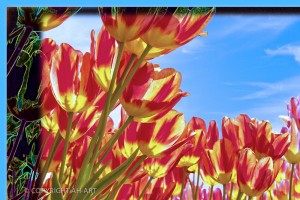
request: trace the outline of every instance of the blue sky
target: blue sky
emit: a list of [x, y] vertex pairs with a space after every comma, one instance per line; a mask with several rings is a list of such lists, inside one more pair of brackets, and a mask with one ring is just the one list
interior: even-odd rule
[[[175, 108], [179, 111], [184, 113], [187, 121], [193, 116], [201, 117], [207, 122], [212, 119], [216, 119], [220, 128], [222, 116], [235, 117], [242, 112], [261, 120], [266, 119], [271, 122], [275, 131], [279, 131], [283, 124], [277, 116], [286, 114], [286, 104], [290, 97], [300, 95], [300, 41], [299, 37], [300, 27], [300, 15], [220, 15], [216, 14], [205, 30], [209, 33], [207, 37], [198, 37], [192, 41], [167, 55], [156, 58], [153, 62], [158, 64], [162, 67], [173, 67], [182, 73], [182, 89], [190, 93], [188, 97], [184, 98]], [[89, 51], [90, 39], [90, 30], [95, 29], [98, 33], [102, 24], [100, 17], [96, 15], [76, 16], [72, 17], [59, 27], [44, 33], [44, 37], [53, 38], [58, 44], [65, 42], [82, 51]], [[111, 115], [118, 121], [118, 110]]]

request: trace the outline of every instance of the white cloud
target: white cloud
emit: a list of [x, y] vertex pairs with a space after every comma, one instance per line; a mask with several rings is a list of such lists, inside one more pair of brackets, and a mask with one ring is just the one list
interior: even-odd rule
[[291, 78], [282, 80], [278, 82], [272, 83], [260, 82], [256, 82], [240, 83], [248, 86], [252, 86], [260, 88], [258, 91], [239, 97], [235, 98], [235, 100], [249, 100], [267, 98], [276, 95], [285, 94], [298, 95], [293, 93], [298, 92], [300, 91], [300, 76], [296, 76]]
[[204, 42], [202, 37], [198, 37], [194, 39], [185, 45], [181, 47], [180, 48], [182, 53], [185, 54], [193, 54], [197, 53], [202, 50], [205, 50], [206, 46]]
[[295, 61], [299, 63], [300, 63], [300, 45], [287, 45], [283, 46], [279, 48], [274, 50], [270, 49], [266, 49], [265, 52], [267, 54], [271, 56], [285, 55], [289, 55], [294, 56]]
[[263, 15], [261, 16], [246, 16], [248, 17], [242, 16], [243, 17], [237, 16], [228, 16], [228, 20], [232, 21], [226, 28], [222, 27], [224, 29], [219, 33], [223, 36], [225, 36], [236, 33], [240, 33], [245, 32], [252, 33], [260, 31], [271, 31], [271, 33], [275, 33], [275, 34], [279, 33], [287, 28], [291, 25], [300, 20], [300, 18], [296, 16], [269, 16]]

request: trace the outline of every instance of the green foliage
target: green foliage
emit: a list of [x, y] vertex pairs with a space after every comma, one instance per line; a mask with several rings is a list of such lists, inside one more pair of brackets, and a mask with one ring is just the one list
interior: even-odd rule
[[41, 130], [41, 128], [39, 120], [35, 121], [34, 121], [30, 123], [30, 124], [26, 126], [25, 131], [27, 142], [30, 145], [33, 140], [38, 138], [40, 134]]

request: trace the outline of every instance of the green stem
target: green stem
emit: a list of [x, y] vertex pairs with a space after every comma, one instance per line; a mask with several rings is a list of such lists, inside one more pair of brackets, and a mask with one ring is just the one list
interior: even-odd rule
[[113, 191], [110, 199], [114, 199], [116, 195], [121, 187], [132, 173], [137, 169], [147, 157], [148, 156], [142, 155], [139, 159], [135, 164], [123, 178], [119, 183], [116, 189]]
[[237, 200], [241, 200], [241, 199], [243, 195], [243, 193], [240, 189], [237, 196]]
[[186, 173], [186, 169], [184, 166], [183, 170], [182, 183], [182, 184], [180, 196], [180, 200], [184, 199], [183, 198], [183, 193], [185, 186]]
[[209, 199], [210, 200], [212, 200], [213, 194], [213, 187], [215, 186], [212, 185], [210, 190]]
[[291, 168], [290, 180], [289, 195], [289, 200], [293, 199], [292, 198], [293, 192], [293, 180], [294, 170], [295, 164], [294, 163], [290, 164], [292, 165]]
[[134, 75], [142, 63], [144, 59], [147, 55], [153, 46], [147, 45], [143, 52], [141, 56], [138, 60], [136, 64], [134, 65], [132, 69], [129, 73], [126, 79], [122, 85], [121, 85], [120, 89], [115, 91], [114, 95], [115, 99], [112, 99], [112, 103], [115, 104], [118, 99], [131, 80]]
[[40, 175], [39, 176], [39, 181], [37, 182], [43, 183], [44, 180], [50, 166], [52, 160], [57, 149], [59, 145], [62, 140], [62, 138], [59, 132], [58, 133], [57, 131], [56, 136], [53, 143], [49, 153], [47, 159]]
[[137, 56], [134, 54], [132, 54], [128, 63], [120, 79], [119, 84], [118, 84], [114, 93], [112, 97], [112, 102], [116, 102], [118, 98], [117, 93], [118, 95], [118, 91], [119, 91], [121, 86], [122, 86], [124, 81], [127, 76], [127, 75], [133, 64], [133, 63]]
[[229, 199], [231, 200], [232, 199], [233, 187], [233, 182], [231, 182], [230, 194]]
[[223, 184], [223, 200], [227, 199], [226, 198], [226, 184]]
[[[104, 150], [105, 151], [103, 155], [101, 157], [98, 162], [100, 164], [104, 159], [108, 153], [109, 153], [113, 146], [120, 136], [128, 126], [133, 120], [134, 117], [133, 116], [129, 116], [125, 122], [122, 126], [122, 127], [118, 129], [118, 130], [106, 143], [99, 151], [97, 151], [94, 157], [98, 158], [101, 154]], [[95, 169], [99, 166], [95, 166], [95, 168], [93, 169]]]
[[[89, 147], [86, 155], [79, 173], [75, 188], [81, 188], [81, 186], [85, 184], [86, 180], [90, 177], [91, 169], [86, 170], [89, 166], [89, 161], [90, 163], [90, 167], [93, 167], [93, 164], [96, 158], [92, 156], [93, 152], [97, 152], [101, 144], [105, 129], [108, 115], [110, 111], [110, 108], [111, 98], [115, 85], [117, 74], [119, 67], [123, 51], [124, 46], [124, 42], [120, 42], [119, 45], [118, 53], [116, 63], [111, 81], [106, 100], [105, 105], [100, 118], [100, 122], [97, 127], [95, 133], [95, 135], [92, 140]], [[76, 195], [78, 194], [74, 194], [75, 197], [70, 199], [75, 199]], [[89, 174], [86, 174], [88, 170]]]
[[198, 165], [197, 181], [195, 195], [195, 199], [199, 198], [198, 197], [199, 186], [200, 178], [200, 166]]
[[[118, 53], [115, 67], [114, 69], [112, 78], [110, 84], [109, 90], [107, 95], [106, 104], [103, 112], [101, 116], [102, 124], [101, 128], [99, 131], [99, 137], [98, 141], [96, 145], [95, 152], [100, 148], [106, 125], [107, 119], [108, 116], [111, 110], [110, 107], [111, 99], [116, 82], [117, 74], [119, 70], [120, 63], [124, 47], [124, 42], [120, 42], [119, 45]], [[97, 156], [93, 156], [90, 163], [91, 167], [92, 167], [95, 161], [98, 157]]]
[[64, 168], [66, 163], [67, 152], [69, 144], [70, 137], [72, 125], [72, 121], [74, 113], [73, 112], [69, 112], [68, 115], [68, 120], [66, 133], [64, 147], [63, 152], [61, 165], [60, 169], [59, 178], [59, 183], [62, 184], [64, 172]]
[[252, 197], [250, 196], [248, 196], [248, 200], [252, 200]]
[[153, 179], [153, 177], [150, 177], [142, 191], [138, 198], [138, 200], [142, 199], [142, 198], [150, 184]]
[[193, 183], [195, 182], [193, 179], [193, 182], [191, 181], [189, 177], [188, 176], [188, 180], [190, 184], [192, 191], [192, 195], [194, 200], [195, 198], [195, 187]]

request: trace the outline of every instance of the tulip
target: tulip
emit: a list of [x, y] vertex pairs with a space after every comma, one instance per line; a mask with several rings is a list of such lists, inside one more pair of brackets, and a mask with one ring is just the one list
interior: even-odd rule
[[292, 97], [290, 101], [290, 104], [287, 105], [288, 113], [288, 114], [290, 118], [294, 118], [296, 125], [299, 131], [300, 129], [300, 96], [296, 97]]
[[[49, 173], [50, 172], [56, 171], [56, 170], [58, 166], [61, 162], [62, 158], [62, 153], [64, 145], [64, 141], [62, 140], [58, 145], [53, 156], [53, 159], [51, 160], [49, 168], [47, 169]], [[47, 141], [41, 156], [41, 169], [42, 169], [46, 168], [45, 164], [50, 152], [53, 145], [54, 145], [55, 139], [55, 135], [57, 134], [50, 134], [50, 136], [48, 140]], [[41, 133], [41, 141], [45, 141], [46, 136], [47, 138], [48, 131], [45, 130], [47, 129], [42, 128]]]
[[112, 74], [113, 61], [115, 53], [115, 39], [109, 35], [108, 31], [103, 27], [98, 34], [96, 40], [95, 39], [95, 33], [93, 30], [91, 33], [91, 48], [90, 46], [91, 51], [92, 69], [93, 72], [95, 76], [95, 78], [98, 84], [103, 90], [107, 92], [108, 91], [112, 76], [113, 72]]
[[[123, 156], [127, 158], [134, 153], [133, 152], [139, 147], [138, 144], [137, 132], [138, 130], [139, 124], [140, 123], [132, 121], [120, 136], [118, 140], [118, 147], [120, 148], [120, 152], [124, 155]], [[119, 128], [123, 126], [128, 117], [124, 109], [122, 107], [121, 112], [121, 119], [120, 123]], [[142, 155], [140, 151], [138, 154], [138, 156]]]
[[190, 10], [188, 8], [184, 9], [178, 8], [174, 11], [172, 8], [168, 8], [165, 13], [161, 13], [156, 16], [148, 31], [143, 34], [141, 38], [144, 42], [153, 47], [162, 48], [175, 48], [185, 44], [197, 36], [200, 35], [208, 23], [211, 19], [214, 13], [214, 8], [194, 8]]
[[236, 117], [236, 119], [224, 117], [222, 120], [222, 133], [223, 137], [228, 139], [232, 141], [234, 145], [237, 152], [247, 147], [251, 149], [253, 145], [253, 141], [252, 132], [250, 126], [251, 120], [248, 115], [242, 114], [241, 114]]
[[148, 200], [157, 199], [166, 200], [170, 199], [171, 196], [176, 186], [177, 185], [173, 182], [167, 183], [169, 184], [164, 187], [163, 184], [163, 179], [158, 179], [154, 185], [150, 195], [147, 196], [150, 196], [143, 199]]
[[258, 160], [254, 152], [250, 149], [246, 148], [241, 152], [237, 168], [237, 178], [239, 187], [241, 191], [248, 195], [252, 197], [261, 195], [264, 192], [272, 185], [282, 165], [283, 161], [279, 159], [274, 161], [271, 157], [264, 157]]
[[224, 185], [231, 181], [232, 177], [233, 170], [235, 166], [236, 158], [235, 154], [234, 147], [230, 140], [224, 138], [216, 142], [211, 150], [207, 149], [202, 155], [200, 159], [201, 160], [200, 165], [200, 167], [203, 171], [203, 173], [208, 175], [214, 179], [216, 181]]
[[[124, 48], [125, 52], [136, 55], [137, 57], [141, 57], [142, 54], [147, 45], [141, 38], [139, 38], [125, 43]], [[174, 50], [175, 49], [169, 48], [158, 48], [152, 47], [144, 59], [149, 60], [159, 56], [167, 54]]]
[[50, 73], [50, 77], [52, 88], [53, 93], [58, 103], [62, 108], [68, 112], [81, 112], [85, 110], [92, 105], [93, 102], [99, 92], [99, 89], [95, 82], [94, 78], [91, 72], [90, 59], [90, 55], [91, 54], [87, 53], [83, 56], [81, 52], [75, 49], [69, 45], [65, 43], [60, 45], [58, 52], [54, 56], [52, 63], [52, 67]]
[[290, 143], [290, 135], [287, 133], [280, 134], [276, 134], [272, 133], [272, 128], [271, 124], [267, 121], [263, 121], [259, 122], [258, 121], [250, 124], [251, 127], [253, 132], [253, 136], [255, 136], [253, 139], [253, 149], [257, 157], [260, 158], [267, 156], [273, 157], [271, 158], [273, 159], [278, 159], [282, 157], [287, 151], [289, 147]]
[[[93, 134], [96, 129], [97, 121], [98, 121], [100, 117], [100, 113], [97, 107], [92, 107], [81, 113], [77, 113], [73, 116], [72, 120], [71, 131], [69, 141], [72, 142], [82, 137], [86, 134], [90, 135]], [[63, 138], [66, 138], [67, 125], [68, 121], [68, 113], [62, 109], [58, 109], [57, 112], [58, 120], [58, 124], [60, 132]]]
[[194, 117], [188, 122], [186, 133], [187, 131], [188, 135], [192, 134], [193, 132], [197, 132], [191, 141], [192, 146], [193, 144], [193, 148], [184, 154], [180, 160], [178, 164], [179, 167], [190, 167], [195, 164], [198, 163], [201, 154], [205, 144], [203, 138], [202, 140], [200, 139], [204, 137], [202, 136], [201, 136], [206, 130], [206, 125], [203, 119], [195, 117]]
[[80, 8], [72, 7], [68, 8], [50, 7], [19, 7], [18, 10], [18, 20], [17, 24], [21, 26], [30, 26], [36, 31], [46, 31], [54, 28], [58, 26], [64, 22], [67, 19], [74, 14], [79, 11]]
[[180, 193], [184, 184], [185, 186], [186, 184], [188, 176], [183, 176], [184, 172], [185, 173], [183, 168], [174, 167], [164, 178], [163, 177], [165, 185], [167, 185], [171, 183], [175, 183], [176, 186], [175, 187], [173, 191], [172, 196], [176, 196], [181, 194]]
[[181, 77], [180, 73], [170, 68], [160, 70], [157, 66], [154, 70], [155, 65], [147, 62], [144, 66], [139, 69], [128, 86], [125, 89], [120, 100], [121, 103], [124, 108], [129, 116], [133, 116], [136, 121], [153, 121], [159, 119], [172, 109], [181, 98], [188, 95], [189, 93], [183, 92], [179, 89], [181, 81]]
[[50, 113], [42, 118], [41, 119], [41, 123], [42, 127], [44, 127], [47, 131], [55, 133], [59, 130], [58, 123], [58, 117], [57, 114], [59, 113], [55, 111], [60, 108], [58, 108], [58, 107], [54, 109], [50, 112]]
[[172, 170], [172, 168], [176, 166], [179, 161], [179, 160], [191, 147], [192, 146], [188, 145], [187, 146], [179, 148], [167, 155], [161, 158], [149, 158], [144, 161], [144, 168], [147, 173], [151, 178], [155, 178], [155, 179], [163, 177], [167, 175], [170, 170]]
[[136, 134], [137, 134], [138, 144], [142, 153], [148, 157], [153, 158], [161, 157], [173, 151], [181, 146], [188, 141], [187, 139], [179, 141], [178, 140], [182, 134], [185, 128], [185, 123], [183, 114], [178, 112], [174, 110], [171, 110], [161, 119], [151, 123], [140, 123], [139, 128]]
[[104, 25], [109, 32], [117, 41], [122, 42], [130, 41], [138, 38], [142, 34], [149, 29], [149, 27], [153, 20], [156, 12], [156, 8], [126, 8], [116, 7], [108, 8], [102, 7], [104, 8], [99, 8], [99, 12]]
[[[215, 143], [218, 141], [219, 135], [218, 127], [217, 126], [216, 121], [212, 120], [209, 124], [208, 130], [204, 130], [206, 131], [199, 137], [203, 137], [199, 139], [202, 140], [203, 140], [204, 145], [203, 146], [204, 151], [213, 149]], [[208, 171], [203, 169], [204, 165], [201, 165], [202, 167], [200, 167], [200, 164], [202, 163], [201, 159], [201, 155], [200, 158], [199, 164], [200, 170], [200, 175], [203, 181], [207, 184], [213, 187], [214, 186], [218, 184], [218, 183], [211, 175], [213, 174], [208, 172], [211, 170]]]

